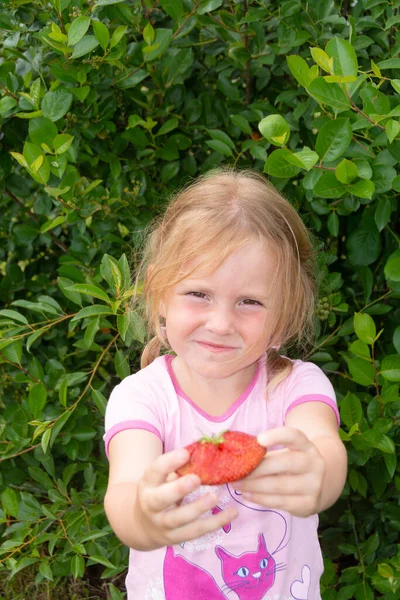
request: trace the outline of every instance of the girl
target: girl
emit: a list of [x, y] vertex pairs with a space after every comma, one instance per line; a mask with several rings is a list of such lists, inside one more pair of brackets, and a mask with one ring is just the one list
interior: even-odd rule
[[[346, 453], [338, 435], [338, 415], [333, 388], [324, 373], [314, 364], [282, 357], [277, 350], [288, 342], [310, 340], [314, 306], [313, 252], [304, 225], [292, 206], [259, 175], [251, 172], [218, 171], [200, 178], [176, 196], [150, 236], [144, 263], [145, 298], [149, 323], [154, 336], [143, 351], [141, 371], [124, 379], [112, 392], [107, 408], [105, 441], [110, 463], [109, 484], [105, 499], [106, 514], [117, 536], [131, 549], [127, 586], [129, 600], [268, 600], [320, 600], [319, 582], [323, 566], [317, 535], [318, 513], [333, 504], [341, 493], [346, 477]], [[264, 460], [248, 477], [231, 485], [201, 486], [198, 476], [177, 477], [175, 471], [189, 459], [183, 447], [202, 436], [234, 429], [258, 436], [259, 443], [269, 449]], [[160, 356], [161, 346], [171, 352]]]

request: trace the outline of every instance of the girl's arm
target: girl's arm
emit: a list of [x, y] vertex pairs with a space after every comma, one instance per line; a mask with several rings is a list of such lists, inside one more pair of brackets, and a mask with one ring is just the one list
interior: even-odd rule
[[259, 443], [268, 448], [283, 445], [283, 449], [269, 450], [260, 466], [250, 475], [234, 486], [253, 501], [270, 508], [280, 508], [298, 516], [304, 517], [323, 511], [335, 502], [343, 489], [347, 472], [347, 455], [343, 444], [339, 438], [335, 414], [328, 405], [318, 402], [308, 402], [295, 407], [287, 414], [285, 427], [267, 431], [258, 436]]
[[193, 491], [200, 486], [200, 479], [193, 475], [177, 478], [174, 471], [187, 462], [189, 455], [185, 449], [162, 454], [162, 444], [157, 436], [147, 431], [133, 429], [120, 432], [112, 438], [109, 447], [109, 455], [110, 469], [108, 486], [104, 502], [106, 514], [115, 533], [128, 547], [143, 551], [183, 542], [198, 537], [222, 527], [235, 518], [236, 512], [230, 509], [204, 519], [198, 518], [205, 512], [215, 506], [218, 500], [215, 494], [206, 494], [192, 502], [180, 505], [185, 495]]

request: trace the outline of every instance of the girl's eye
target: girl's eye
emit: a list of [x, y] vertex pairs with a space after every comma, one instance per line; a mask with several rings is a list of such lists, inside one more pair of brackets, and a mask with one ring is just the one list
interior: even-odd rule
[[202, 292], [195, 291], [191, 291], [190, 293], [189, 291], [187, 295], [202, 299], [206, 298], [206, 294], [205, 294]]
[[241, 302], [245, 305], [256, 306], [261, 306], [263, 305], [259, 302], [255, 300], [251, 299], [245, 299]]

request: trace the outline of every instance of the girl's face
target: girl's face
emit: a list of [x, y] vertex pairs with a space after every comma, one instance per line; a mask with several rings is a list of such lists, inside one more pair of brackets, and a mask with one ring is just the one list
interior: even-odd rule
[[229, 377], [252, 366], [265, 351], [268, 345], [268, 339], [273, 323], [271, 290], [275, 272], [275, 262], [273, 254], [267, 252], [265, 247], [260, 241], [254, 241], [234, 252], [213, 273], [204, 273], [201, 269], [201, 257], [198, 261], [199, 269], [173, 287], [169, 292], [160, 307], [160, 314], [165, 318], [167, 338], [171, 347], [185, 366], [192, 374], [207, 378], [222, 378]]

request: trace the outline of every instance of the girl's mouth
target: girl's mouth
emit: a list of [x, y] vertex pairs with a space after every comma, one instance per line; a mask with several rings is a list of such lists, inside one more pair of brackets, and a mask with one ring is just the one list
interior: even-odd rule
[[235, 350], [236, 348], [231, 346], [212, 343], [207, 342], [203, 341], [197, 341], [197, 344], [209, 351], [217, 353], [227, 352]]

